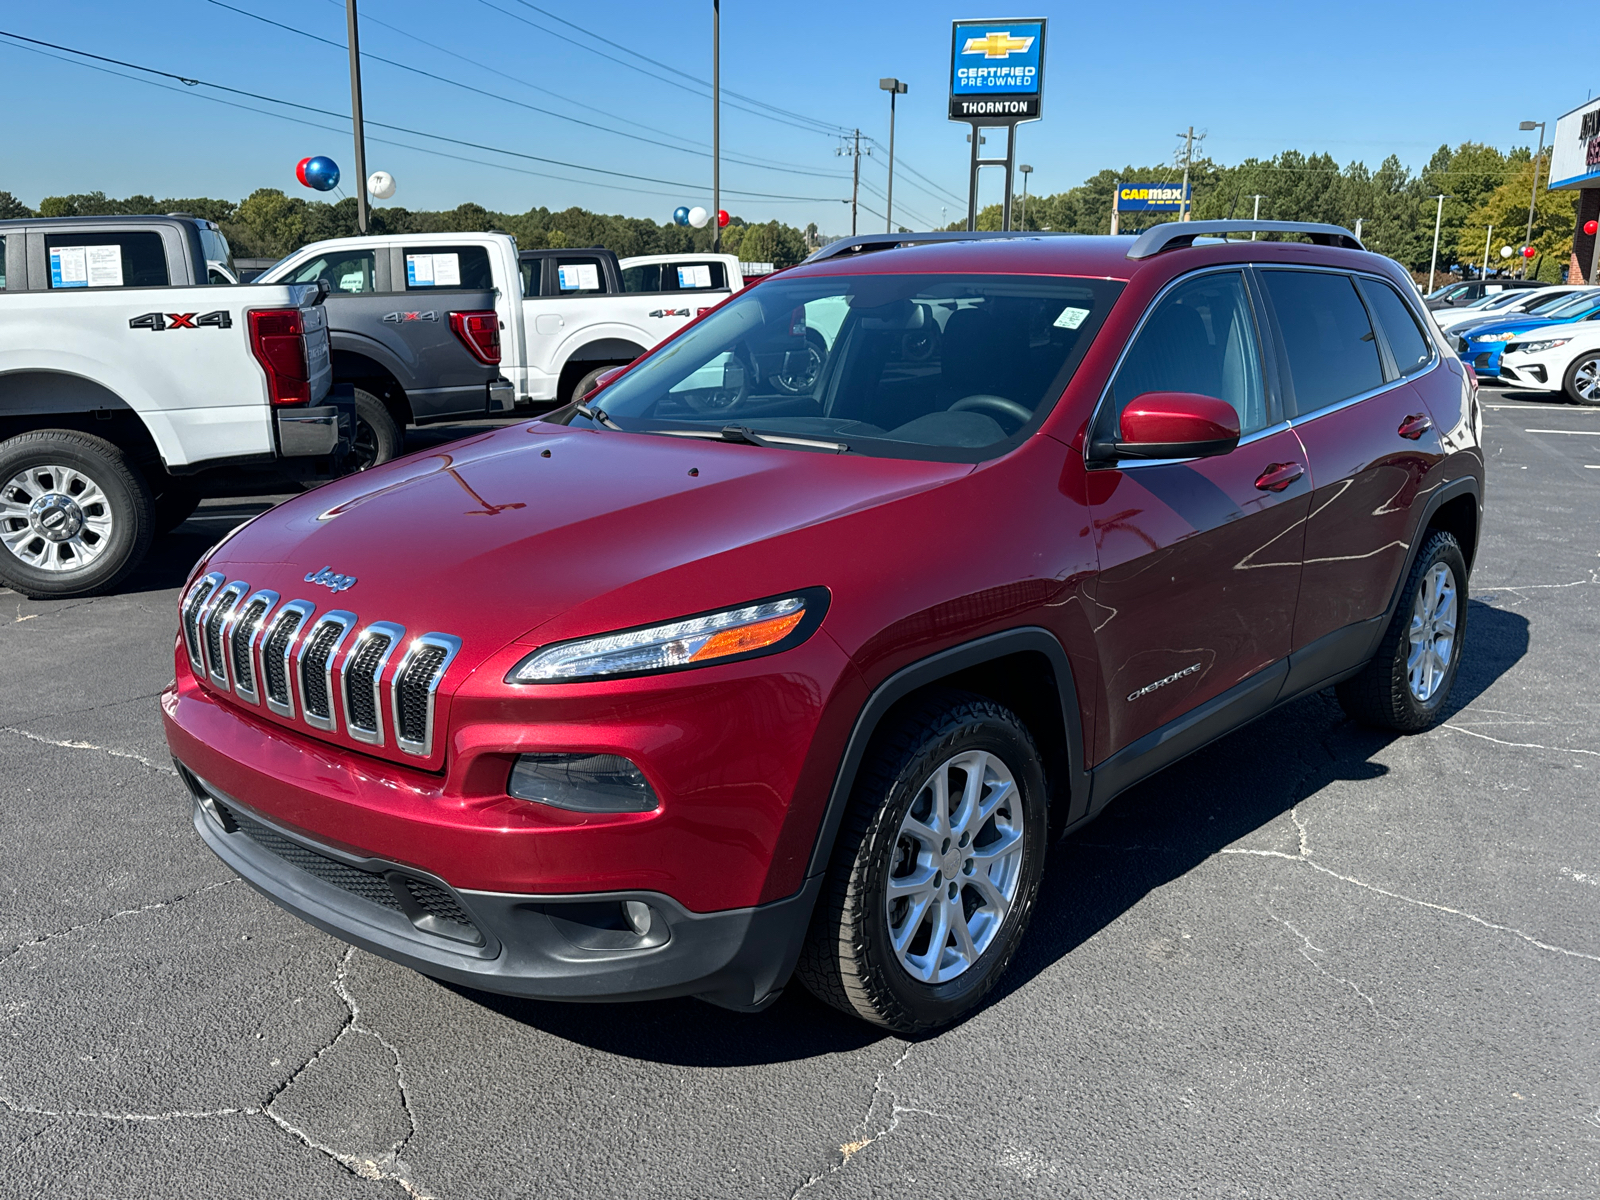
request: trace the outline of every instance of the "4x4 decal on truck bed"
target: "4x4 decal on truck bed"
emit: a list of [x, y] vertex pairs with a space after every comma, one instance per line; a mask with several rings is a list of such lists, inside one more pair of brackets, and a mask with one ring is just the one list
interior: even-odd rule
[[211, 327], [221, 329], [232, 328], [231, 313], [222, 309], [203, 314], [187, 313], [147, 313], [130, 319], [129, 326], [135, 329], [143, 328], [158, 332], [168, 329]]
[[413, 321], [425, 321], [436, 322], [438, 318], [436, 312], [432, 311], [416, 312], [404, 312], [396, 311], [385, 315], [381, 318], [382, 322], [396, 324]]

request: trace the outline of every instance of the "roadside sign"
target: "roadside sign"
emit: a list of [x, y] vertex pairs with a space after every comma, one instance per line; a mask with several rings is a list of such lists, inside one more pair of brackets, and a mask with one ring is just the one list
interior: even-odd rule
[[1117, 182], [1115, 208], [1120, 212], [1180, 212], [1183, 204], [1183, 183]]
[[958, 20], [953, 22], [951, 81], [949, 118], [955, 120], [998, 125], [1038, 119], [1041, 114], [1046, 18], [1008, 20]]

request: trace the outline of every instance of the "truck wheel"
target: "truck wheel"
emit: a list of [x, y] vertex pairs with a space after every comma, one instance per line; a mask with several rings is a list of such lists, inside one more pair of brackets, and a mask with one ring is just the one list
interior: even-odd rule
[[600, 375], [612, 369], [619, 364], [611, 363], [603, 363], [581, 377], [575, 386], [569, 398], [571, 402], [580, 401], [595, 385]]
[[380, 398], [360, 388], [354, 388], [353, 392], [356, 414], [352, 452], [348, 460], [352, 471], [363, 471], [391, 460], [399, 452], [403, 438], [401, 429]]
[[1399, 732], [1417, 732], [1432, 726], [1443, 709], [1459, 668], [1467, 613], [1466, 566], [1460, 547], [1453, 535], [1436, 530], [1427, 538], [1410, 573], [1394, 615], [1376, 654], [1358, 675], [1336, 686], [1336, 696], [1347, 714], [1362, 723]]
[[103, 439], [73, 430], [30, 431], [0, 443], [0, 581], [31, 598], [59, 598], [108, 591], [144, 558], [153, 534], [152, 498], [146, 479], [129, 465], [118, 448]]
[[164, 535], [181, 525], [199, 506], [201, 497], [197, 489], [190, 482], [158, 474], [150, 482], [152, 492], [153, 532], [156, 536]]
[[1563, 389], [1570, 400], [1579, 405], [1590, 406], [1600, 405], [1600, 355], [1590, 353], [1579, 357], [1569, 366], [1563, 381]]
[[945, 692], [931, 696], [873, 740], [842, 823], [829, 872], [796, 972], [809, 991], [833, 1007], [902, 1033], [915, 1034], [954, 1022], [975, 1008], [1009, 964], [1030, 917], [1043, 869], [1047, 832], [1045, 778], [1040, 755], [1026, 727], [1013, 713], [992, 701], [969, 693]]

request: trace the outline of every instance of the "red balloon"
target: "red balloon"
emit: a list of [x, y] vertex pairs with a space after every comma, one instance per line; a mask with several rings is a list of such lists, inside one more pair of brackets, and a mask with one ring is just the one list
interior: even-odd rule
[[717, 214], [718, 224], [719, 228], [726, 227], [730, 221], [729, 214], [724, 210], [719, 210]]
[[312, 156], [307, 156], [298, 163], [295, 169], [295, 173], [298, 181], [304, 186], [310, 187], [312, 185], [308, 181], [306, 175], [306, 167], [312, 160]]
[[1587, 235], [1593, 236], [1598, 231], [1600, 231], [1600, 223], [1592, 219], [1584, 223], [1583, 232]]
[[1532, 246], [1525, 246], [1522, 251], [1523, 256], [1528, 259], [1535, 257], [1537, 252]]

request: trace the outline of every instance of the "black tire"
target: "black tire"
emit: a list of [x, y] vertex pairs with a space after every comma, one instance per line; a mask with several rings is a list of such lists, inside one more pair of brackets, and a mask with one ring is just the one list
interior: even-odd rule
[[[1337, 685], [1336, 695], [1345, 712], [1356, 720], [1375, 727], [1406, 733], [1422, 731], [1435, 723], [1444, 709], [1459, 668], [1466, 630], [1467, 602], [1467, 574], [1464, 556], [1456, 539], [1450, 533], [1435, 531], [1429, 534], [1408, 576], [1393, 617], [1376, 653], [1358, 675]], [[1412, 689], [1408, 663], [1412, 652], [1411, 633], [1418, 591], [1437, 566], [1443, 566], [1450, 573], [1455, 612], [1448, 663], [1427, 699], [1420, 699]]]
[[1584, 406], [1600, 406], [1600, 353], [1582, 354], [1570, 364], [1563, 378], [1562, 389], [1572, 403]]
[[347, 463], [351, 472], [363, 471], [391, 460], [398, 454], [403, 443], [403, 431], [379, 396], [356, 387], [353, 391], [356, 412], [355, 417], [354, 443]]
[[[941, 692], [928, 695], [876, 736], [863, 763], [837, 838], [829, 871], [795, 974], [822, 1001], [840, 1010], [901, 1033], [917, 1034], [957, 1021], [977, 1007], [1009, 963], [1024, 932], [1037, 896], [1047, 844], [1046, 784], [1041, 758], [1026, 725], [1002, 705], [969, 693]], [[956, 756], [983, 750], [1005, 765], [1017, 786], [996, 812], [1021, 823], [1021, 859], [1011, 903], [976, 959], [947, 982], [923, 982], [901, 963], [892, 946], [891, 921], [898, 919], [906, 930], [924, 918], [907, 919], [885, 892], [892, 874], [913, 867], [902, 824], [927, 793], [925, 786], [936, 771]], [[970, 887], [955, 873], [948, 877], [960, 888], [951, 903], [969, 904]], [[935, 895], [948, 895], [946, 875], [934, 874]], [[927, 926], [924, 957], [932, 950], [933, 926]], [[982, 829], [972, 845], [982, 845]]]
[[[120, 449], [101, 438], [68, 429], [31, 431], [0, 443], [0, 582], [33, 599], [88, 595], [109, 590], [144, 559], [154, 533], [151, 492], [143, 475], [129, 465]], [[41, 535], [30, 539], [16, 538], [30, 528], [25, 512], [18, 509], [46, 495], [59, 494], [69, 497], [93, 496], [92, 487], [102, 496], [86, 503], [66, 519], [84, 532], [56, 543]], [[55, 491], [56, 481], [40, 475], [16, 485], [30, 470], [57, 465], [77, 474], [60, 494]], [[35, 563], [46, 561], [61, 564], [61, 569], [45, 569]], [[108, 519], [111, 527], [101, 534], [93, 526]]]
[[596, 367], [585, 374], [579, 379], [569, 397], [569, 402], [578, 402], [593, 389], [599, 377], [619, 364], [611, 363], [605, 363]]
[[181, 525], [199, 506], [201, 499], [199, 492], [191, 482], [163, 475], [156, 475], [149, 480], [152, 493], [153, 531], [155, 536], [164, 535]]

